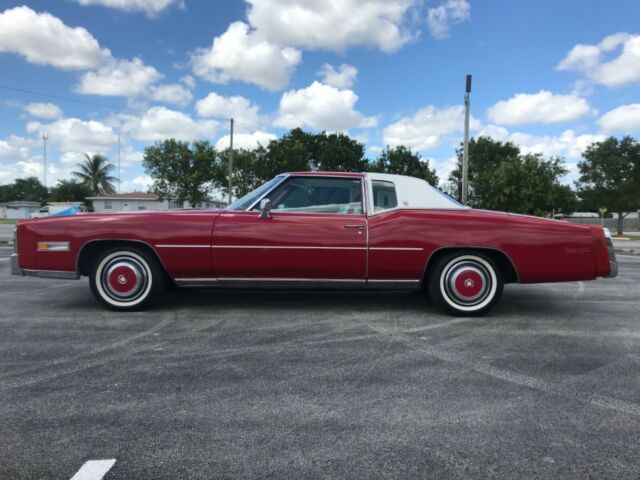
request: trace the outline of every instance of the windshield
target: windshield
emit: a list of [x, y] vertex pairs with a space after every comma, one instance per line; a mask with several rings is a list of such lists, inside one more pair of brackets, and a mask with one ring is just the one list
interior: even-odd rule
[[279, 175], [237, 200], [227, 207], [226, 210], [238, 211], [242, 211], [246, 210], [250, 207], [262, 196], [266, 193], [284, 178], [284, 175]]

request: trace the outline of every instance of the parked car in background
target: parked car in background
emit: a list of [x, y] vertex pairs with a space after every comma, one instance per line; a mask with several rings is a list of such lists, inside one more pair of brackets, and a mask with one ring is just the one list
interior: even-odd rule
[[88, 276], [93, 294], [105, 306], [122, 311], [146, 308], [161, 299], [168, 283], [183, 287], [367, 288], [425, 288], [434, 302], [455, 315], [479, 315], [489, 311], [499, 300], [505, 283], [527, 283], [587, 280], [617, 275], [617, 265], [609, 233], [599, 226], [573, 224], [549, 219], [473, 209], [461, 205], [421, 179], [402, 176], [373, 173], [298, 172], [279, 175], [223, 210], [197, 210], [92, 214], [18, 222], [12, 266], [13, 274], [68, 279]]
[[74, 215], [85, 211], [85, 208], [83, 204], [79, 202], [69, 203], [61, 202], [59, 203], [50, 203], [42, 207], [38, 211], [31, 213], [31, 218], [39, 218], [53, 216], [61, 216]]

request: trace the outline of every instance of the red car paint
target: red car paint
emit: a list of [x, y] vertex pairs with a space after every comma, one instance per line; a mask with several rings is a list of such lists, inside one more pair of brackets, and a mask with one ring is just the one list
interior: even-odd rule
[[[79, 253], [94, 241], [117, 240], [143, 242], [155, 252], [169, 275], [175, 279], [241, 278], [245, 279], [280, 278], [375, 280], [422, 280], [432, 253], [442, 249], [463, 247], [499, 251], [509, 258], [517, 273], [517, 281], [524, 283], [589, 280], [610, 275], [610, 266], [605, 236], [602, 228], [534, 217], [481, 210], [400, 209], [373, 215], [314, 214], [273, 212], [270, 219], [260, 219], [258, 211], [196, 210], [102, 214], [81, 214], [69, 217], [53, 217], [22, 221], [17, 224], [19, 267], [26, 270], [66, 272], [77, 272]], [[69, 241], [70, 250], [62, 252], [37, 252], [37, 241]], [[341, 173], [330, 175], [363, 178], [362, 174]], [[314, 175], [306, 171], [294, 175]], [[296, 249], [284, 248], [295, 245]]]

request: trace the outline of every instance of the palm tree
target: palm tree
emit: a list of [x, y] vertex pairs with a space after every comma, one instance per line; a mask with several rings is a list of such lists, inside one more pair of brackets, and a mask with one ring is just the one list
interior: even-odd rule
[[78, 178], [81, 184], [86, 185], [90, 190], [92, 195], [115, 194], [115, 189], [113, 182], [118, 181], [117, 178], [109, 175], [110, 171], [114, 168], [113, 166], [104, 155], [98, 154], [90, 155], [85, 153], [85, 160], [77, 165], [78, 171], [72, 172], [72, 175]]

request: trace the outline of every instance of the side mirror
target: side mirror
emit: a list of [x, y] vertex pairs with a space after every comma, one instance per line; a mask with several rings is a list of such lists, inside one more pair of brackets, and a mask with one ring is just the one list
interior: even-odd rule
[[270, 199], [265, 198], [260, 201], [260, 214], [259, 218], [263, 219], [267, 219], [271, 217], [271, 208], [272, 208]]

